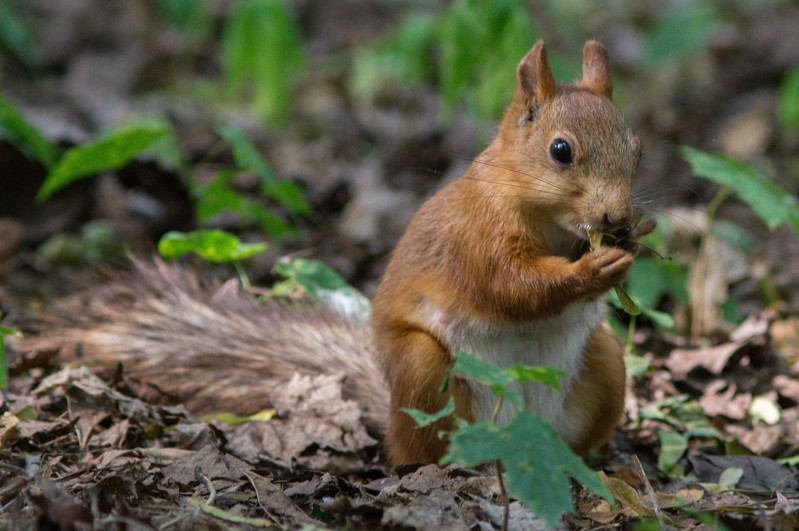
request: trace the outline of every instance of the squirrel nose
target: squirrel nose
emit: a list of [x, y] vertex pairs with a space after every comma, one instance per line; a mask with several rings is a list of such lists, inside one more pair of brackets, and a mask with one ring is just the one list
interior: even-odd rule
[[622, 230], [630, 228], [631, 215], [606, 212], [603, 220], [606, 227], [615, 233]]
[[633, 230], [629, 225], [621, 228], [617, 230], [613, 233], [617, 240], [621, 241], [629, 239], [632, 236]]

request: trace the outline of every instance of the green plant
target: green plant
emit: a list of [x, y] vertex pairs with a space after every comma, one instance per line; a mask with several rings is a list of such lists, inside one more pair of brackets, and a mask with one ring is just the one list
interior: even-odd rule
[[277, 123], [285, 119], [292, 103], [292, 85], [305, 66], [306, 60], [302, 37], [284, 2], [277, 0], [238, 0], [225, 23], [222, 39], [222, 53], [225, 70], [225, 77], [228, 88], [233, 94], [248, 96], [254, 106], [268, 122]]
[[444, 13], [440, 25], [440, 54], [439, 77], [445, 113], [449, 113], [456, 102], [465, 101], [481, 116], [491, 117], [498, 116], [510, 100], [511, 94], [507, 87], [512, 87], [518, 62], [530, 46], [534, 35], [528, 10], [524, 3], [514, 0], [487, 2], [480, 0], [461, 0], [453, 3]]
[[275, 263], [275, 271], [285, 279], [274, 284], [271, 290], [272, 295], [280, 297], [288, 297], [305, 296], [316, 299], [322, 292], [349, 289], [354, 289], [336, 271], [317, 260], [310, 260], [302, 258], [295, 258], [289, 261]]
[[456, 105], [464, 104], [481, 119], [492, 119], [498, 116], [511, 98], [516, 66], [533, 41], [534, 33], [527, 5], [519, 0], [503, 0], [492, 2], [481, 0], [456, 0], [438, 14], [417, 13], [406, 18], [394, 32], [370, 47], [359, 50], [355, 55], [352, 84], [354, 92], [361, 96], [369, 96], [383, 84], [434, 81], [439, 85], [442, 101], [442, 117], [448, 119]]
[[124, 242], [120, 238], [119, 233], [110, 221], [105, 219], [97, 219], [86, 222], [77, 233], [57, 233], [51, 236], [37, 248], [37, 254], [49, 262], [55, 264], [69, 264], [73, 265], [97, 263], [117, 259], [122, 260], [125, 256]]
[[112, 131], [98, 140], [70, 148], [52, 166], [44, 182], [37, 193], [36, 199], [41, 202], [49, 198], [52, 194], [79, 179], [91, 176], [100, 172], [117, 170], [130, 162], [137, 156], [151, 147], [158, 141], [171, 135], [170, 131], [164, 124], [150, 124], [128, 125]]
[[158, 244], [158, 251], [161, 256], [168, 259], [175, 259], [189, 253], [193, 253], [210, 262], [219, 263], [231, 262], [236, 269], [242, 284], [248, 290], [251, 286], [249, 280], [241, 265], [241, 261], [254, 255], [263, 252], [267, 247], [267, 243], [243, 243], [237, 236], [222, 230], [216, 229], [214, 230], [199, 230], [186, 233], [175, 231], [168, 232], [161, 237]]
[[[456, 418], [456, 428], [449, 436], [449, 448], [441, 463], [459, 462], [471, 467], [493, 462], [506, 472], [509, 493], [520, 500], [549, 525], [555, 525], [563, 513], [575, 511], [568, 477], [572, 477], [599, 495], [611, 499], [611, 495], [595, 472], [590, 469], [563, 442], [550, 424], [524, 408], [521, 395], [513, 389], [517, 382], [535, 382], [559, 389], [558, 379], [565, 373], [550, 368], [518, 365], [505, 369], [477, 359], [465, 353], [458, 353], [449, 377], [464, 377], [489, 387], [498, 398], [493, 421], [468, 424]], [[405, 410], [418, 424], [425, 425], [454, 413], [454, 405], [451, 400], [443, 410], [432, 414], [414, 410]], [[507, 399], [517, 410], [506, 425], [495, 424], [498, 412]]]
[[[45, 201], [53, 194], [76, 181], [103, 172], [119, 170], [136, 158], [146, 153], [166, 165], [187, 170], [190, 174], [198, 169], [202, 163], [186, 169], [170, 126], [161, 122], [133, 122], [110, 131], [96, 140], [72, 147], [63, 152], [48, 140], [7, 101], [0, 97], [0, 135], [26, 156], [50, 170], [36, 196], [37, 201]], [[224, 142], [232, 148], [234, 166], [219, 171], [209, 184], [201, 185], [189, 180], [189, 186], [198, 220], [203, 223], [224, 212], [232, 212], [239, 215], [243, 225], [256, 224], [272, 237], [293, 233], [295, 224], [283, 220], [267, 206], [270, 202], [280, 206], [292, 218], [310, 213], [311, 209], [305, 200], [303, 189], [294, 182], [280, 180], [242, 131], [230, 125], [218, 127], [218, 133]], [[231, 179], [241, 172], [251, 172], [258, 176], [259, 185], [256, 195], [240, 192], [231, 185]], [[52, 249], [62, 256], [78, 257], [90, 248], [74, 238]]]
[[199, 230], [186, 233], [175, 231], [168, 232], [161, 237], [158, 244], [158, 251], [161, 256], [168, 259], [175, 259], [189, 253], [194, 253], [208, 261], [218, 263], [239, 261], [264, 251], [267, 247], [267, 243], [244, 243], [236, 236], [225, 231], [218, 230]]
[[19, 333], [12, 329], [0, 326], [0, 390], [5, 389], [7, 385], [7, 366], [5, 356], [5, 336], [18, 335]]
[[799, 131], [799, 67], [796, 67], [787, 73], [780, 84], [777, 107], [777, 117], [784, 129], [792, 131]]
[[391, 33], [371, 46], [354, 50], [351, 85], [353, 92], [359, 97], [368, 99], [385, 87], [398, 82], [411, 85], [423, 83], [435, 77], [435, 66], [431, 56], [436, 39], [437, 19], [434, 15], [427, 13], [412, 13]]
[[[683, 157], [691, 166], [694, 172], [699, 176], [727, 187], [736, 194], [739, 199], [749, 206], [771, 230], [779, 226], [785, 224], [792, 228], [795, 233], [799, 234], [799, 201], [760, 172], [751, 167], [729, 157], [703, 152], [684, 145], [680, 151]], [[727, 199], [725, 194], [720, 201]]]
[[[749, 206], [771, 230], [785, 224], [799, 234], [799, 200], [780, 187], [760, 171], [726, 156], [708, 153], [684, 145], [679, 151], [698, 176], [722, 185], [716, 196], [707, 207], [708, 227], [707, 232], [741, 250], [751, 250], [756, 243], [754, 236], [743, 228], [729, 221], [715, 219], [718, 208], [733, 195]], [[689, 265], [667, 259], [643, 256], [636, 259], [625, 287], [647, 317], [661, 327], [672, 328], [674, 324], [673, 319], [667, 314], [653, 310], [665, 295], [682, 304], [691, 304], [687, 287], [690, 270]], [[659, 230], [643, 239], [649, 248], [663, 248], [668, 238], [665, 230]], [[723, 317], [734, 322], [739, 318], [733, 300], [726, 300], [721, 307]], [[701, 267], [707, 258], [704, 254], [711, 252], [712, 248], [703, 241], [696, 267]], [[612, 291], [609, 296], [610, 303], [619, 308], [623, 307]]]
[[[256, 223], [271, 236], [278, 236], [294, 232], [293, 226], [279, 218], [265, 206], [265, 201], [273, 201], [282, 206], [291, 217], [310, 213], [310, 207], [305, 200], [303, 191], [295, 182], [279, 180], [255, 147], [238, 128], [228, 125], [218, 128], [218, 134], [232, 147], [235, 168], [227, 168], [217, 173], [210, 183], [206, 185], [193, 184], [192, 191], [197, 215], [200, 222], [205, 222], [224, 211], [234, 212], [240, 216], [243, 224]], [[260, 182], [258, 193], [255, 197], [236, 191], [231, 185], [231, 179], [237, 174], [246, 171], [254, 172], [258, 177]]]
[[639, 411], [639, 421], [646, 418], [672, 427], [672, 430], [661, 429], [658, 433], [661, 446], [658, 458], [658, 466], [663, 472], [673, 476], [682, 474], [682, 470], [678, 467], [678, 462], [690, 446], [691, 439], [713, 439], [719, 441], [725, 441], [724, 435], [716, 429], [698, 401], [686, 395], [678, 395], [665, 398], [650, 404]]
[[5, 139], [28, 157], [39, 162], [46, 168], [50, 168], [55, 162], [60, 154], [58, 147], [49, 141], [29, 122], [17, 110], [11, 103], [0, 97], [0, 136]]
[[3, 22], [0, 25], [0, 49], [6, 50], [12, 54], [28, 68], [34, 68], [40, 65], [40, 61], [35, 52], [33, 35], [29, 27], [28, 20], [19, 13], [22, 9], [10, 7], [9, 2], [0, 2], [0, 18]]
[[369, 299], [351, 285], [336, 271], [320, 261], [301, 258], [294, 258], [288, 261], [281, 261], [275, 264], [275, 271], [286, 280], [276, 282], [268, 293], [270, 297], [304, 298], [319, 301], [323, 304], [337, 313], [346, 317], [354, 323], [367, 324], [370, 316], [371, 306]]
[[709, 3], [702, 1], [676, 4], [673, 8], [659, 12], [645, 29], [644, 54], [649, 63], [657, 64], [694, 54], [706, 45], [713, 33], [718, 17], [717, 10]]
[[155, 4], [159, 13], [163, 19], [173, 26], [185, 32], [192, 33], [200, 33], [208, 27], [210, 22], [209, 9], [211, 3], [207, 0], [157, 0]]

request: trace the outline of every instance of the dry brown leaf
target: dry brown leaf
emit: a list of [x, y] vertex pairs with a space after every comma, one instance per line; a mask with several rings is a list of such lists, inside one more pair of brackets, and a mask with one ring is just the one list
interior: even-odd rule
[[644, 502], [648, 505], [656, 506], [660, 509], [666, 509], [690, 506], [703, 498], [705, 494], [704, 490], [696, 488], [681, 489], [675, 492], [656, 492], [654, 505], [648, 494], [641, 497], [642, 502]]
[[725, 367], [734, 353], [741, 348], [741, 345], [734, 343], [725, 343], [714, 347], [687, 350], [683, 349], [677, 349], [673, 350], [666, 361], [666, 366], [671, 372], [676, 380], [683, 379], [692, 371], [700, 367], [715, 375], [719, 375]]
[[281, 521], [289, 520], [301, 524], [309, 526], [316, 526], [320, 523], [303, 512], [302, 512], [286, 493], [277, 486], [270, 480], [259, 475], [252, 470], [244, 473], [255, 491], [258, 503], [263, 510], [270, 515], [277, 515], [281, 517]]
[[17, 427], [20, 422], [17, 417], [9, 412], [4, 412], [0, 418], [0, 448], [2, 448], [18, 437], [19, 431]]
[[149, 465], [154, 465], [161, 466], [168, 465], [178, 460], [194, 453], [194, 451], [175, 448], [137, 448], [133, 449], [113, 450], [105, 450], [101, 452], [95, 457], [87, 456], [86, 461], [89, 464], [95, 464], [99, 469], [117, 466], [121, 466], [125, 464], [144, 460]]
[[295, 375], [286, 387], [283, 395], [277, 397], [274, 404], [280, 415], [268, 422], [250, 422], [244, 425], [232, 426], [215, 423], [217, 427], [225, 433], [235, 454], [248, 461], [257, 461], [261, 455], [288, 464], [297, 462], [314, 469], [346, 473], [363, 469], [370, 465], [362, 457], [377, 454], [378, 442], [369, 436], [362, 420], [362, 411], [356, 403], [343, 398], [341, 387], [344, 380], [342, 376], [309, 376]]
[[60, 529], [92, 529], [94, 520], [91, 510], [87, 506], [77, 503], [73, 497], [65, 490], [63, 486], [43, 477], [38, 477], [35, 482], [35, 487], [27, 496], [28, 500], [42, 512], [50, 522], [57, 523]]
[[636, 490], [623, 481], [615, 478], [609, 477], [600, 471], [599, 474], [602, 481], [611, 493], [616, 501], [621, 504], [621, 509], [627, 516], [642, 517], [648, 517], [655, 516], [655, 511], [644, 505]]
[[739, 420], [745, 419], [752, 400], [751, 393], [737, 393], [737, 388], [734, 383], [727, 382], [726, 380], [715, 380], [706, 386], [704, 393], [698, 400], [704, 412], [709, 416], [723, 416], [730, 419]]
[[720, 455], [711, 455], [699, 452], [689, 452], [688, 458], [693, 468], [693, 473], [700, 482], [718, 483], [720, 475], [727, 469], [733, 467], [742, 468], [744, 475], [736, 486], [740, 489], [751, 491], [760, 491], [766, 493], [779, 489], [784, 493], [791, 495], [799, 494], [799, 482], [795, 468], [761, 456], [732, 455], [728, 456]]
[[770, 332], [775, 349], [786, 359], [789, 364], [793, 364], [799, 362], [799, 317], [794, 316], [774, 321], [771, 325]]
[[772, 385], [777, 392], [783, 397], [788, 398], [799, 404], [799, 381], [793, 378], [781, 374], [775, 376], [772, 381]]
[[[737, 437], [738, 441], [751, 451], [757, 454], [768, 454], [779, 446], [783, 438], [784, 430], [783, 426], [770, 426], [762, 424], [758, 424], [750, 429], [745, 429], [740, 432]], [[733, 428], [730, 433], [735, 433]]]

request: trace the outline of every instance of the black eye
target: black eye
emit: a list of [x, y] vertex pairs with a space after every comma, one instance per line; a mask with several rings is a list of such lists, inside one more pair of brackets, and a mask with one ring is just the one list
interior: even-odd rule
[[565, 140], [561, 138], [556, 138], [552, 143], [550, 147], [550, 154], [554, 160], [562, 164], [571, 164], [573, 160], [572, 150], [570, 144]]

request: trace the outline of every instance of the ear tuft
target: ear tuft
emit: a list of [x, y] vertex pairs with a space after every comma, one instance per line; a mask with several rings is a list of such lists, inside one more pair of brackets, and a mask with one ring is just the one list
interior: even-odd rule
[[555, 97], [556, 85], [543, 41], [539, 39], [531, 49], [520, 62], [517, 69], [517, 77], [514, 100], [530, 103], [548, 101]]
[[580, 85], [610, 100], [612, 99], [612, 83], [610, 61], [608, 53], [604, 46], [594, 39], [586, 42], [584, 47], [583, 64], [583, 75]]

